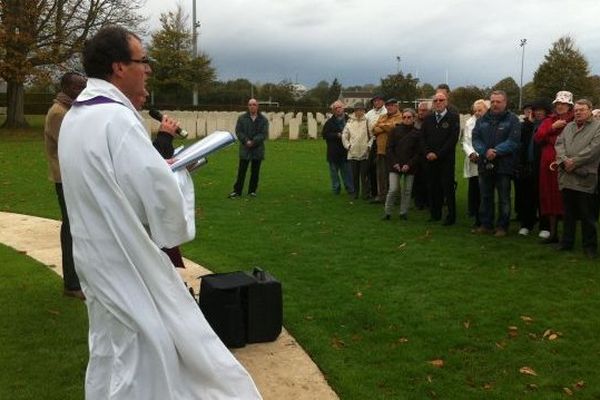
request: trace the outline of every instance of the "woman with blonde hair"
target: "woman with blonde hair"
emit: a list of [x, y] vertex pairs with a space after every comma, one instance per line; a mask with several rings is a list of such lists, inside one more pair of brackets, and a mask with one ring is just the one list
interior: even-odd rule
[[478, 119], [488, 111], [489, 105], [487, 101], [483, 99], [477, 99], [472, 106], [473, 115], [466, 121], [461, 141], [463, 151], [465, 155], [463, 170], [463, 176], [468, 179], [468, 215], [475, 218], [474, 228], [478, 228], [481, 225], [479, 217], [480, 195], [478, 176], [478, 155], [472, 144], [472, 132]]

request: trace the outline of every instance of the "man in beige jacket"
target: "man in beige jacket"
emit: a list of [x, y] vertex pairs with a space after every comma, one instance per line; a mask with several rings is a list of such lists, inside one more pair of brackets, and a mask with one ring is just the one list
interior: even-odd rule
[[387, 141], [389, 135], [396, 125], [400, 124], [402, 120], [402, 116], [399, 111], [398, 100], [391, 98], [385, 102], [387, 113], [378, 119], [372, 130], [373, 135], [376, 137], [377, 155], [376, 164], [377, 172], [378, 194], [374, 201], [377, 202], [384, 202], [387, 195], [389, 182], [387, 165], [386, 161]]
[[559, 188], [561, 192], [564, 206], [564, 227], [562, 239], [557, 249], [564, 251], [572, 250], [574, 245], [576, 223], [577, 219], [581, 219], [582, 231], [582, 241], [584, 252], [588, 258], [597, 258], [597, 235], [595, 207], [597, 183], [597, 173], [600, 160], [600, 121], [592, 118], [592, 105], [590, 101], [584, 99], [576, 102], [574, 106], [574, 120], [565, 127], [555, 143], [556, 155], [556, 161], [549, 167], [558, 169]]
[[64, 295], [81, 299], [85, 299], [74, 266], [72, 248], [72, 241], [69, 222], [62, 187], [58, 156], [58, 142], [60, 129], [64, 116], [70, 108], [72, 103], [86, 85], [86, 78], [77, 72], [68, 72], [63, 75], [60, 82], [61, 90], [56, 97], [46, 116], [44, 133], [46, 158], [49, 166], [49, 180], [55, 183], [55, 187], [62, 216], [62, 222], [60, 234], [61, 242], [64, 289]]

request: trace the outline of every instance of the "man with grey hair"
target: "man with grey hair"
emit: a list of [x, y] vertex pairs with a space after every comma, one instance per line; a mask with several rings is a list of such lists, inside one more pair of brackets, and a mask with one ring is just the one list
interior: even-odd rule
[[248, 112], [240, 115], [237, 121], [235, 131], [239, 141], [239, 160], [237, 178], [232, 191], [228, 197], [233, 198], [241, 196], [249, 163], [251, 167], [251, 175], [248, 190], [248, 195], [252, 197], [256, 197], [259, 179], [260, 168], [265, 152], [265, 142], [268, 137], [268, 128], [269, 124], [267, 118], [259, 112], [259, 108], [258, 101], [253, 98], [248, 101]]
[[577, 219], [581, 220], [582, 238], [582, 243], [585, 255], [590, 258], [597, 258], [597, 234], [595, 208], [595, 193], [597, 189], [597, 173], [600, 160], [600, 120], [592, 118], [592, 103], [586, 99], [575, 101], [574, 110], [574, 120], [566, 125], [555, 144], [556, 154], [556, 161], [550, 167], [558, 169], [558, 182], [564, 204], [564, 230], [558, 250], [572, 250], [574, 245], [576, 225]]
[[500, 238], [507, 235], [510, 218], [511, 204], [510, 196], [511, 178], [517, 165], [521, 131], [520, 121], [515, 114], [507, 110], [507, 96], [504, 91], [496, 90], [491, 93], [490, 98], [491, 107], [482, 117], [478, 119], [472, 133], [472, 144], [478, 156], [478, 167], [481, 198], [480, 213], [481, 226], [474, 231], [481, 234], [490, 233], [494, 230], [495, 199], [494, 190], [498, 192], [498, 218], [496, 224], [495, 236]]
[[417, 110], [417, 117], [414, 124], [416, 129], [421, 129], [424, 120], [429, 113], [430, 113], [432, 106], [430, 101], [422, 101], [418, 103]]

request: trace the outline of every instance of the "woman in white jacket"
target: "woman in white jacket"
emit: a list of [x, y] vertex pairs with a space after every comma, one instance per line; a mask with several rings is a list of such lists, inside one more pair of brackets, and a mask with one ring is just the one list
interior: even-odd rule
[[478, 99], [472, 104], [473, 115], [466, 121], [461, 142], [463, 150], [465, 154], [463, 171], [464, 177], [468, 179], [468, 215], [475, 218], [474, 227], [476, 228], [480, 226], [479, 214], [480, 196], [478, 177], [478, 154], [474, 149], [472, 143], [472, 132], [477, 120], [486, 113], [489, 108], [488, 102], [482, 99]]
[[370, 192], [368, 180], [368, 147], [369, 137], [367, 120], [365, 116], [365, 106], [361, 103], [354, 104], [354, 112], [349, 118], [344, 128], [342, 135], [342, 142], [348, 153], [347, 158], [350, 165], [354, 187], [354, 198], [358, 199], [360, 192], [364, 200], [368, 199]]

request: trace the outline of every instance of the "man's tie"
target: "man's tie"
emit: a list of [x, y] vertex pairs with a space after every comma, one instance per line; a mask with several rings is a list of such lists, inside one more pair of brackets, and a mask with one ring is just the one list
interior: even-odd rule
[[439, 123], [442, 118], [441, 114], [440, 113], [436, 113], [436, 122]]

